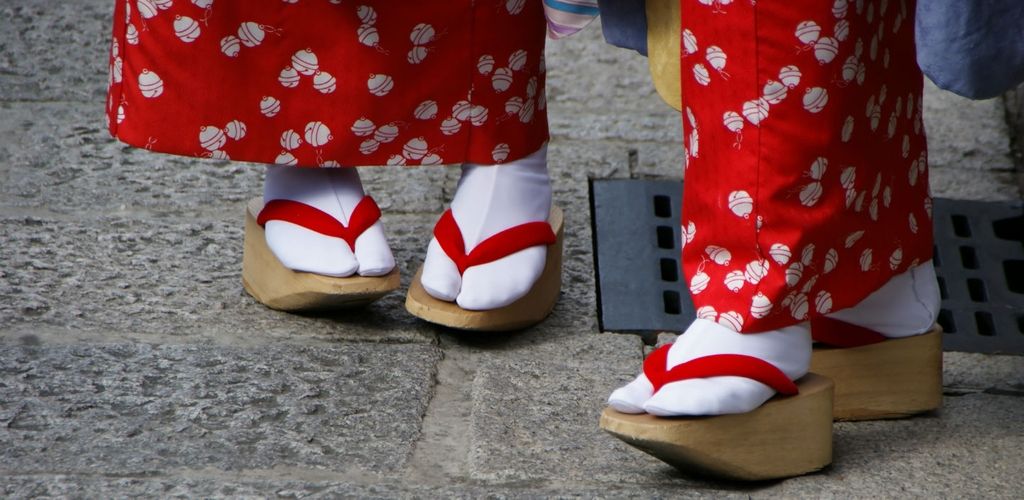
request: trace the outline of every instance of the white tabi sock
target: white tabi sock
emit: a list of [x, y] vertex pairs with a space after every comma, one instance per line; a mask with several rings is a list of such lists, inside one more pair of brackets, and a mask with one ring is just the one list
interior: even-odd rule
[[[394, 258], [387, 243], [382, 224], [378, 221], [357, 238], [354, 253], [344, 240], [315, 232], [290, 222], [272, 220], [267, 222], [265, 232], [267, 244], [276, 257], [289, 269], [336, 277], [346, 277], [357, 273], [363, 276], [379, 276], [388, 274], [395, 266]], [[365, 195], [356, 168], [305, 168], [285, 166], [269, 166], [266, 173], [264, 200], [284, 199], [304, 203], [327, 213], [347, 226], [349, 216]]]
[[[455, 219], [461, 231], [468, 252], [481, 242], [505, 229], [529, 222], [547, 221], [550, 212], [552, 193], [546, 159], [547, 145], [529, 156], [505, 164], [488, 166], [471, 164], [465, 164], [451, 207]], [[489, 310], [509, 305], [528, 293], [540, 276], [546, 263], [547, 247], [541, 246], [530, 247], [493, 262], [469, 268], [461, 277], [453, 261], [446, 255], [435, 238], [428, 245], [421, 282], [427, 292], [440, 300], [453, 301], [466, 310]]]
[[[774, 395], [775, 391], [763, 383], [739, 376], [719, 376], [668, 383], [652, 396], [653, 386], [642, 372], [633, 382], [613, 392], [609, 399], [609, 405], [624, 413], [648, 413], [660, 416], [683, 416], [716, 415], [748, 412], [758, 407]], [[751, 356], [767, 362], [779, 369], [793, 381], [807, 373], [810, 361], [811, 347], [810, 329], [807, 322], [778, 330], [761, 333], [739, 333], [709, 320], [696, 319], [669, 349], [666, 370], [699, 357], [721, 354], [737, 354]]]
[[828, 317], [867, 328], [890, 338], [908, 337], [925, 333], [931, 330], [937, 319], [941, 304], [939, 288], [933, 262], [930, 260], [890, 279], [887, 283], [856, 305], [852, 307], [830, 313]]

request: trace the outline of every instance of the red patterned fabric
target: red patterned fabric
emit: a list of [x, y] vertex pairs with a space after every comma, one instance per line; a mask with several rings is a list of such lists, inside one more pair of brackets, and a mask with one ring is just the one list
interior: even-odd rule
[[558, 240], [548, 222], [531, 222], [512, 227], [495, 234], [476, 245], [470, 252], [466, 252], [464, 239], [451, 210], [447, 210], [435, 226], [434, 234], [439, 244], [448, 256], [455, 263], [461, 274], [471, 267], [495, 261], [512, 254], [534, 246], [553, 244]]
[[931, 203], [928, 193], [926, 144], [922, 120], [922, 76], [914, 57], [914, 0], [746, 2], [682, 0], [682, 40], [683, 128], [688, 149], [682, 226], [684, 237], [683, 262], [698, 315], [740, 332], [772, 331], [856, 304], [894, 276], [932, 258]]
[[297, 201], [280, 199], [268, 201], [257, 217], [257, 223], [261, 226], [265, 226], [268, 221], [275, 220], [289, 222], [303, 227], [324, 235], [343, 239], [354, 252], [357, 238], [380, 219], [381, 212], [375, 201], [367, 195], [357, 205], [350, 215], [348, 225], [343, 224], [328, 213], [309, 205]]
[[819, 316], [810, 320], [812, 338], [815, 342], [832, 347], [846, 348], [859, 347], [883, 342], [887, 340], [885, 336], [873, 330], [825, 316]]
[[651, 353], [645, 361], [643, 368], [644, 374], [652, 384], [655, 392], [668, 383], [692, 379], [720, 376], [737, 376], [751, 379], [763, 383], [783, 395], [794, 395], [798, 393], [798, 387], [779, 369], [767, 362], [751, 356], [732, 354], [720, 354], [701, 357], [679, 364], [671, 369], [667, 369], [667, 354], [672, 345], [665, 345]]
[[110, 132], [125, 143], [157, 151], [183, 155], [304, 166], [412, 165], [471, 162], [483, 164], [504, 163], [537, 151], [547, 138], [543, 50], [546, 25], [541, 2], [521, 0], [448, 0], [441, 2], [306, 0], [117, 0], [111, 52], [110, 92], [107, 108]]

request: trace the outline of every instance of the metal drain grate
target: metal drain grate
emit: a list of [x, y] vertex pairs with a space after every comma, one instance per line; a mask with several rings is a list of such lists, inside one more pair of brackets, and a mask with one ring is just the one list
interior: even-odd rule
[[[639, 333], [650, 339], [658, 332], [681, 332], [696, 316], [679, 264], [680, 219], [682, 183], [678, 181], [593, 180], [591, 186], [595, 262], [598, 280], [599, 321], [602, 330]], [[935, 260], [943, 302], [939, 321], [946, 332], [944, 349], [952, 351], [1024, 354], [1024, 206], [1020, 202], [1006, 203], [936, 199], [934, 205], [936, 256]]]
[[936, 199], [934, 204], [935, 260], [942, 298], [942, 308], [939, 321], [946, 333], [944, 343], [946, 350], [989, 353], [1007, 353], [1024, 354], [1024, 206], [1020, 202], [1002, 203]]
[[602, 330], [655, 334], [660, 331], [681, 332], [696, 316], [680, 270], [680, 219], [682, 183], [670, 181], [596, 180], [591, 183], [591, 199], [594, 230], [595, 262], [598, 280], [599, 321]]

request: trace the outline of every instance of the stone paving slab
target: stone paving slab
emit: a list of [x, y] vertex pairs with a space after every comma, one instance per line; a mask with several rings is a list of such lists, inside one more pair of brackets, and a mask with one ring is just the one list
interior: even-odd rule
[[[921, 417], [910, 420], [837, 424], [835, 437], [838, 462], [824, 471], [782, 482], [748, 485], [704, 483], [683, 477], [670, 481], [677, 472], [658, 462], [652, 465], [651, 475], [665, 474], [663, 483], [625, 484], [598, 478], [582, 481], [545, 480], [540, 477], [514, 483], [416, 484], [395, 476], [390, 482], [374, 476], [352, 477], [326, 470], [299, 470], [283, 468], [229, 474], [209, 469], [179, 470], [128, 477], [62, 474], [8, 475], [0, 481], [0, 494], [14, 498], [34, 496], [75, 496], [87, 491], [89, 497], [134, 496], [188, 497], [203, 496], [245, 496], [377, 498], [685, 498], [803, 498], [1014, 498], [1024, 486], [1024, 480], [1016, 469], [1021, 461], [1020, 435], [1009, 422], [1022, 411], [1022, 399], [976, 394], [948, 401], [940, 417]], [[555, 475], [571, 463], [561, 463], [547, 471], [549, 476]], [[957, 435], [955, 442], [935, 437]]]
[[390, 472], [402, 469], [419, 434], [420, 418], [428, 402], [433, 372], [441, 354], [436, 347], [422, 345], [264, 346], [257, 349], [195, 345], [152, 346], [138, 343], [96, 346], [2, 347], [0, 356], [0, 475], [38, 473], [73, 472], [130, 476], [173, 468], [211, 468], [227, 471], [282, 466]]
[[[206, 331], [246, 338], [251, 330], [277, 336], [298, 334], [304, 331], [323, 332], [323, 321], [270, 312], [250, 300], [240, 288], [241, 220], [246, 190], [227, 187], [231, 182], [218, 183], [229, 193], [214, 209], [192, 215], [189, 194], [164, 196], [156, 209], [138, 212], [127, 208], [115, 209], [108, 218], [101, 212], [61, 213], [68, 209], [49, 204], [50, 196], [34, 196], [29, 200], [42, 215], [0, 219], [0, 231], [14, 255], [0, 275], [0, 289], [13, 297], [0, 305], [0, 328], [18, 323], [72, 326], [80, 330], [99, 329], [189, 336]], [[552, 166], [556, 197], [567, 213], [565, 292], [551, 323], [555, 325], [594, 325], [593, 315], [579, 312], [595, 310], [587, 178], [628, 176], [629, 148], [621, 144], [588, 144], [556, 143], [552, 149]], [[361, 312], [339, 314], [333, 319], [345, 319], [345, 338], [417, 340], [423, 330], [405, 314], [399, 292]], [[386, 210], [384, 222], [407, 283], [420, 264], [439, 207], [423, 215], [399, 215]], [[126, 191], [95, 186], [71, 190], [55, 199], [69, 199], [72, 210], [96, 193], [116, 197], [102, 204], [113, 205], [123, 201], [145, 206], [144, 198], [119, 199]], [[384, 177], [397, 169], [371, 169], [367, 186], [376, 181], [404, 186], [410, 181]], [[193, 167], [194, 179], [209, 179], [210, 162]], [[417, 170], [442, 179], [453, 176], [442, 171]], [[207, 185], [204, 197], [214, 197], [220, 188]], [[187, 168], [191, 160], [162, 156]], [[325, 336], [333, 339], [341, 331], [327, 326]], [[147, 171], [138, 169], [122, 175], [143, 177]], [[80, 161], [81, 166], [96, 166], [98, 161]], [[433, 205], [441, 205], [440, 186]], [[82, 183], [78, 177], [67, 183], [68, 187]], [[103, 173], [94, 177], [97, 184], [105, 177]], [[128, 149], [128, 156], [145, 153]], [[9, 174], [32, 171], [11, 169]], [[170, 204], [180, 209], [163, 211]]]
[[681, 481], [671, 475], [650, 473], [662, 469], [659, 461], [637, 452], [601, 431], [598, 426], [598, 417], [611, 390], [634, 377], [642, 359], [641, 344], [638, 338], [624, 335], [604, 334], [578, 336], [563, 335], [547, 342], [537, 336], [510, 341], [511, 346], [491, 346], [488, 351], [473, 354], [482, 357], [473, 384], [470, 461], [470, 476], [477, 481], [505, 482], [541, 479], [574, 482], [618, 482], [654, 484], [672, 484], [677, 487], [694, 486], [693, 482]]
[[0, 3], [0, 75], [0, 100], [7, 101], [41, 100], [82, 101], [103, 103], [105, 97], [108, 75], [109, 35], [111, 31], [110, 19], [113, 11], [113, 2], [106, 0], [78, 0], [71, 2], [58, 2], [43, 0], [17, 0]]
[[[565, 362], [538, 361], [538, 344], [516, 341], [502, 349], [487, 348], [474, 384], [472, 480], [463, 484], [405, 481], [391, 469], [365, 471], [340, 458], [324, 466], [325, 456], [315, 451], [300, 457], [317, 465], [298, 465], [276, 455], [304, 452], [301, 428], [290, 415], [281, 423], [268, 423], [282, 438], [281, 446], [256, 446], [251, 458], [235, 451], [235, 460], [251, 460], [242, 471], [230, 465], [204, 463], [203, 457], [218, 453], [218, 446], [236, 431], [242, 440], [253, 436], [245, 426], [271, 421], [272, 410], [229, 412], [233, 404], [252, 406], [256, 393], [273, 393], [277, 408], [300, 414], [310, 372], [319, 374], [312, 387], [347, 383], [338, 394], [352, 394], [352, 386], [337, 372], [354, 358], [318, 350], [300, 349], [303, 353], [315, 352], [314, 367], [281, 381], [282, 365], [250, 370], [261, 375], [254, 382], [249, 370], [238, 373], [238, 364], [264, 362], [239, 356], [237, 352], [216, 352], [195, 363], [215, 376], [177, 384], [168, 403], [155, 402], [144, 420], [150, 423], [153, 415], [186, 426], [185, 437], [197, 427], [206, 427], [205, 445], [195, 461], [178, 465], [174, 452], [187, 444], [158, 441], [152, 453], [131, 452], [133, 472], [79, 475], [100, 464], [57, 464], [63, 474], [25, 467], [3, 470], [0, 492], [16, 498], [46, 492], [57, 495], [83, 486], [93, 495], [229, 496], [254, 495], [385, 498], [464, 497], [530, 498], [543, 496], [598, 498], [736, 496], [759, 498], [974, 496], [992, 498], [1013, 496], [1024, 484], [1016, 469], [1024, 458], [1019, 429], [1005, 424], [1024, 412], [1023, 398], [981, 394], [948, 397], [940, 413], [908, 420], [836, 424], [835, 431], [836, 464], [819, 474], [774, 483], [747, 485], [710, 482], [684, 475], [596, 430], [595, 417], [605, 392], [626, 369], [578, 374], [598, 358], [623, 367], [639, 360], [638, 346], [626, 336], [594, 335], [541, 344], [540, 351], [560, 350]], [[12, 418], [6, 394], [0, 416], [10, 434], [21, 433], [39, 419], [51, 427], [70, 417], [75, 428], [89, 427], [82, 415], [97, 415], [92, 420], [109, 419], [112, 411], [127, 421], [138, 401], [167, 395], [140, 391], [137, 387], [159, 390], [163, 381], [188, 375], [180, 371], [148, 380], [109, 361], [132, 355], [155, 357], [157, 365], [180, 364], [181, 349], [110, 345], [101, 356], [94, 351], [87, 354], [104, 367], [100, 373], [88, 365], [32, 389], [57, 403], [44, 420], [27, 411]], [[175, 425], [137, 424], [102, 433], [84, 453], [93, 459], [126, 440], [143, 439], [157, 427], [174, 429]], [[190, 409], [174, 406], [200, 400], [194, 393], [222, 390], [212, 398], [219, 411], [196, 419]], [[375, 370], [383, 360], [358, 358], [380, 352], [376, 348], [357, 354], [359, 370]], [[104, 399], [97, 404], [93, 392], [97, 383], [104, 384]], [[87, 461], [71, 453], [60, 453], [60, 461]], [[69, 446], [56, 435], [53, 441], [33, 446]], [[335, 408], [343, 413], [358, 406], [350, 401]], [[84, 393], [91, 402], [83, 408], [74, 404]], [[418, 369], [403, 379], [419, 379], [425, 370]], [[424, 358], [404, 351], [402, 361]], [[216, 361], [237, 363], [217, 370]], [[5, 374], [5, 393], [14, 390]], [[407, 388], [389, 391], [401, 398]], [[347, 429], [339, 440], [351, 437], [354, 431]], [[3, 365], [12, 366], [8, 349]], [[354, 399], [371, 395], [357, 390]], [[317, 440], [334, 436], [320, 431]], [[216, 377], [233, 378], [234, 386]], [[232, 387], [243, 396], [226, 394]], [[172, 395], [192, 392], [182, 400]], [[156, 455], [157, 467], [146, 461]], [[66, 355], [50, 357], [66, 362]], [[574, 375], [558, 382], [557, 376]], [[228, 422], [225, 428], [210, 428]]]
[[957, 397], [945, 397], [944, 408], [934, 415], [902, 420], [835, 424], [834, 429], [835, 463], [823, 474], [790, 479], [765, 491], [769, 496], [790, 497], [873, 498], [1015, 498], [1024, 490], [1024, 476], [1019, 472], [1024, 459], [1024, 434], [1018, 424], [1024, 411], [1024, 398], [973, 394]]
[[992, 170], [1013, 171], [1014, 165], [1010, 145], [1011, 134], [1006, 119], [1005, 102], [1000, 98], [976, 101], [964, 98], [938, 88], [931, 81], [926, 81], [924, 105], [924, 122], [929, 144], [929, 161], [931, 168], [953, 168], [961, 170]]
[[595, 487], [541, 484], [528, 486], [484, 485], [471, 484], [459, 485], [429, 485], [402, 483], [398, 481], [376, 484], [362, 484], [340, 480], [249, 479], [205, 477], [200, 473], [189, 473], [188, 477], [140, 478], [112, 478], [67, 475], [19, 476], [0, 480], [0, 495], [13, 499], [42, 497], [49, 498], [77, 497], [87, 490], [89, 498], [155, 497], [166, 498], [335, 498], [378, 499], [423, 499], [434, 498], [457, 499], [573, 499], [635, 498], [640, 499], [696, 499], [703, 498], [726, 499], [748, 499], [748, 495], [740, 493], [728, 493], [720, 491], [609, 485]]
[[943, 383], [949, 392], [962, 392], [983, 391], [998, 394], [1014, 394], [1018, 396], [1024, 396], [1024, 356], [994, 355], [988, 355], [975, 353], [945, 352], [943, 358]]
[[[432, 329], [410, 317], [404, 310], [404, 287], [365, 309], [345, 311], [329, 316], [303, 316], [273, 311], [257, 303], [241, 289], [242, 208], [239, 204], [222, 219], [180, 220], [121, 216], [82, 220], [30, 217], [0, 218], [0, 241], [4, 242], [4, 262], [0, 272], [0, 331], [18, 331], [18, 335], [0, 335], [0, 344], [30, 336], [43, 343], [60, 342], [69, 334], [62, 328], [99, 332], [99, 342], [111, 334], [143, 341], [202, 339], [223, 343], [250, 344], [288, 339], [298, 342], [352, 340], [375, 342], [433, 342]], [[386, 215], [384, 219], [407, 284], [421, 261], [434, 216]]]
[[575, 36], [548, 43], [546, 52], [548, 100], [552, 116], [563, 114], [566, 108], [562, 105], [571, 105], [589, 107], [596, 110], [615, 110], [610, 115], [662, 113], [667, 109], [655, 92], [649, 73], [647, 59], [632, 51], [615, 48], [603, 43], [599, 26], [596, 24]]
[[951, 168], [931, 168], [929, 172], [931, 191], [933, 196], [955, 199], [986, 201], [1015, 201], [1021, 199], [1020, 191], [1016, 185], [1015, 173], [1002, 171], [986, 172], [982, 175], [977, 171], [967, 169]]
[[550, 119], [553, 128], [562, 137], [575, 140], [608, 140], [647, 141], [669, 143], [681, 143], [682, 131], [678, 112], [666, 107], [663, 111], [640, 114], [634, 113], [615, 115], [608, 114], [606, 110], [596, 110], [589, 106], [578, 106], [566, 105], [557, 115], [553, 110]]

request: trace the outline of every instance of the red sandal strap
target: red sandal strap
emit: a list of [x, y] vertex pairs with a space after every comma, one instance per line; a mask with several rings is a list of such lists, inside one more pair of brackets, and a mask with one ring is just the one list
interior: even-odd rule
[[450, 208], [442, 216], [434, 228], [434, 235], [441, 247], [457, 266], [461, 275], [470, 267], [489, 263], [530, 247], [555, 244], [557, 238], [548, 222], [531, 222], [512, 227], [495, 234], [481, 242], [470, 252], [466, 253], [464, 239]]
[[268, 221], [278, 220], [292, 223], [313, 231], [327, 236], [341, 238], [354, 250], [356, 240], [359, 236], [380, 219], [381, 212], [378, 206], [372, 198], [365, 195], [350, 214], [348, 227], [329, 214], [312, 206], [293, 200], [279, 199], [268, 201], [257, 217], [257, 223], [261, 226], [265, 226]]
[[668, 383], [692, 379], [722, 376], [737, 376], [751, 379], [763, 383], [783, 395], [794, 395], [799, 392], [795, 383], [779, 369], [767, 362], [755, 357], [735, 354], [723, 354], [700, 357], [676, 366], [669, 370], [666, 368], [669, 345], [665, 345], [653, 352], [644, 362], [644, 374], [652, 384], [655, 392]]
[[816, 342], [829, 346], [843, 348], [859, 347], [879, 343], [888, 339], [884, 336], [870, 329], [824, 316], [819, 316], [810, 320], [812, 339]]
[[666, 344], [654, 350], [643, 362], [643, 372], [648, 379], [657, 390], [664, 385], [663, 380], [667, 371], [667, 357], [671, 344]]

